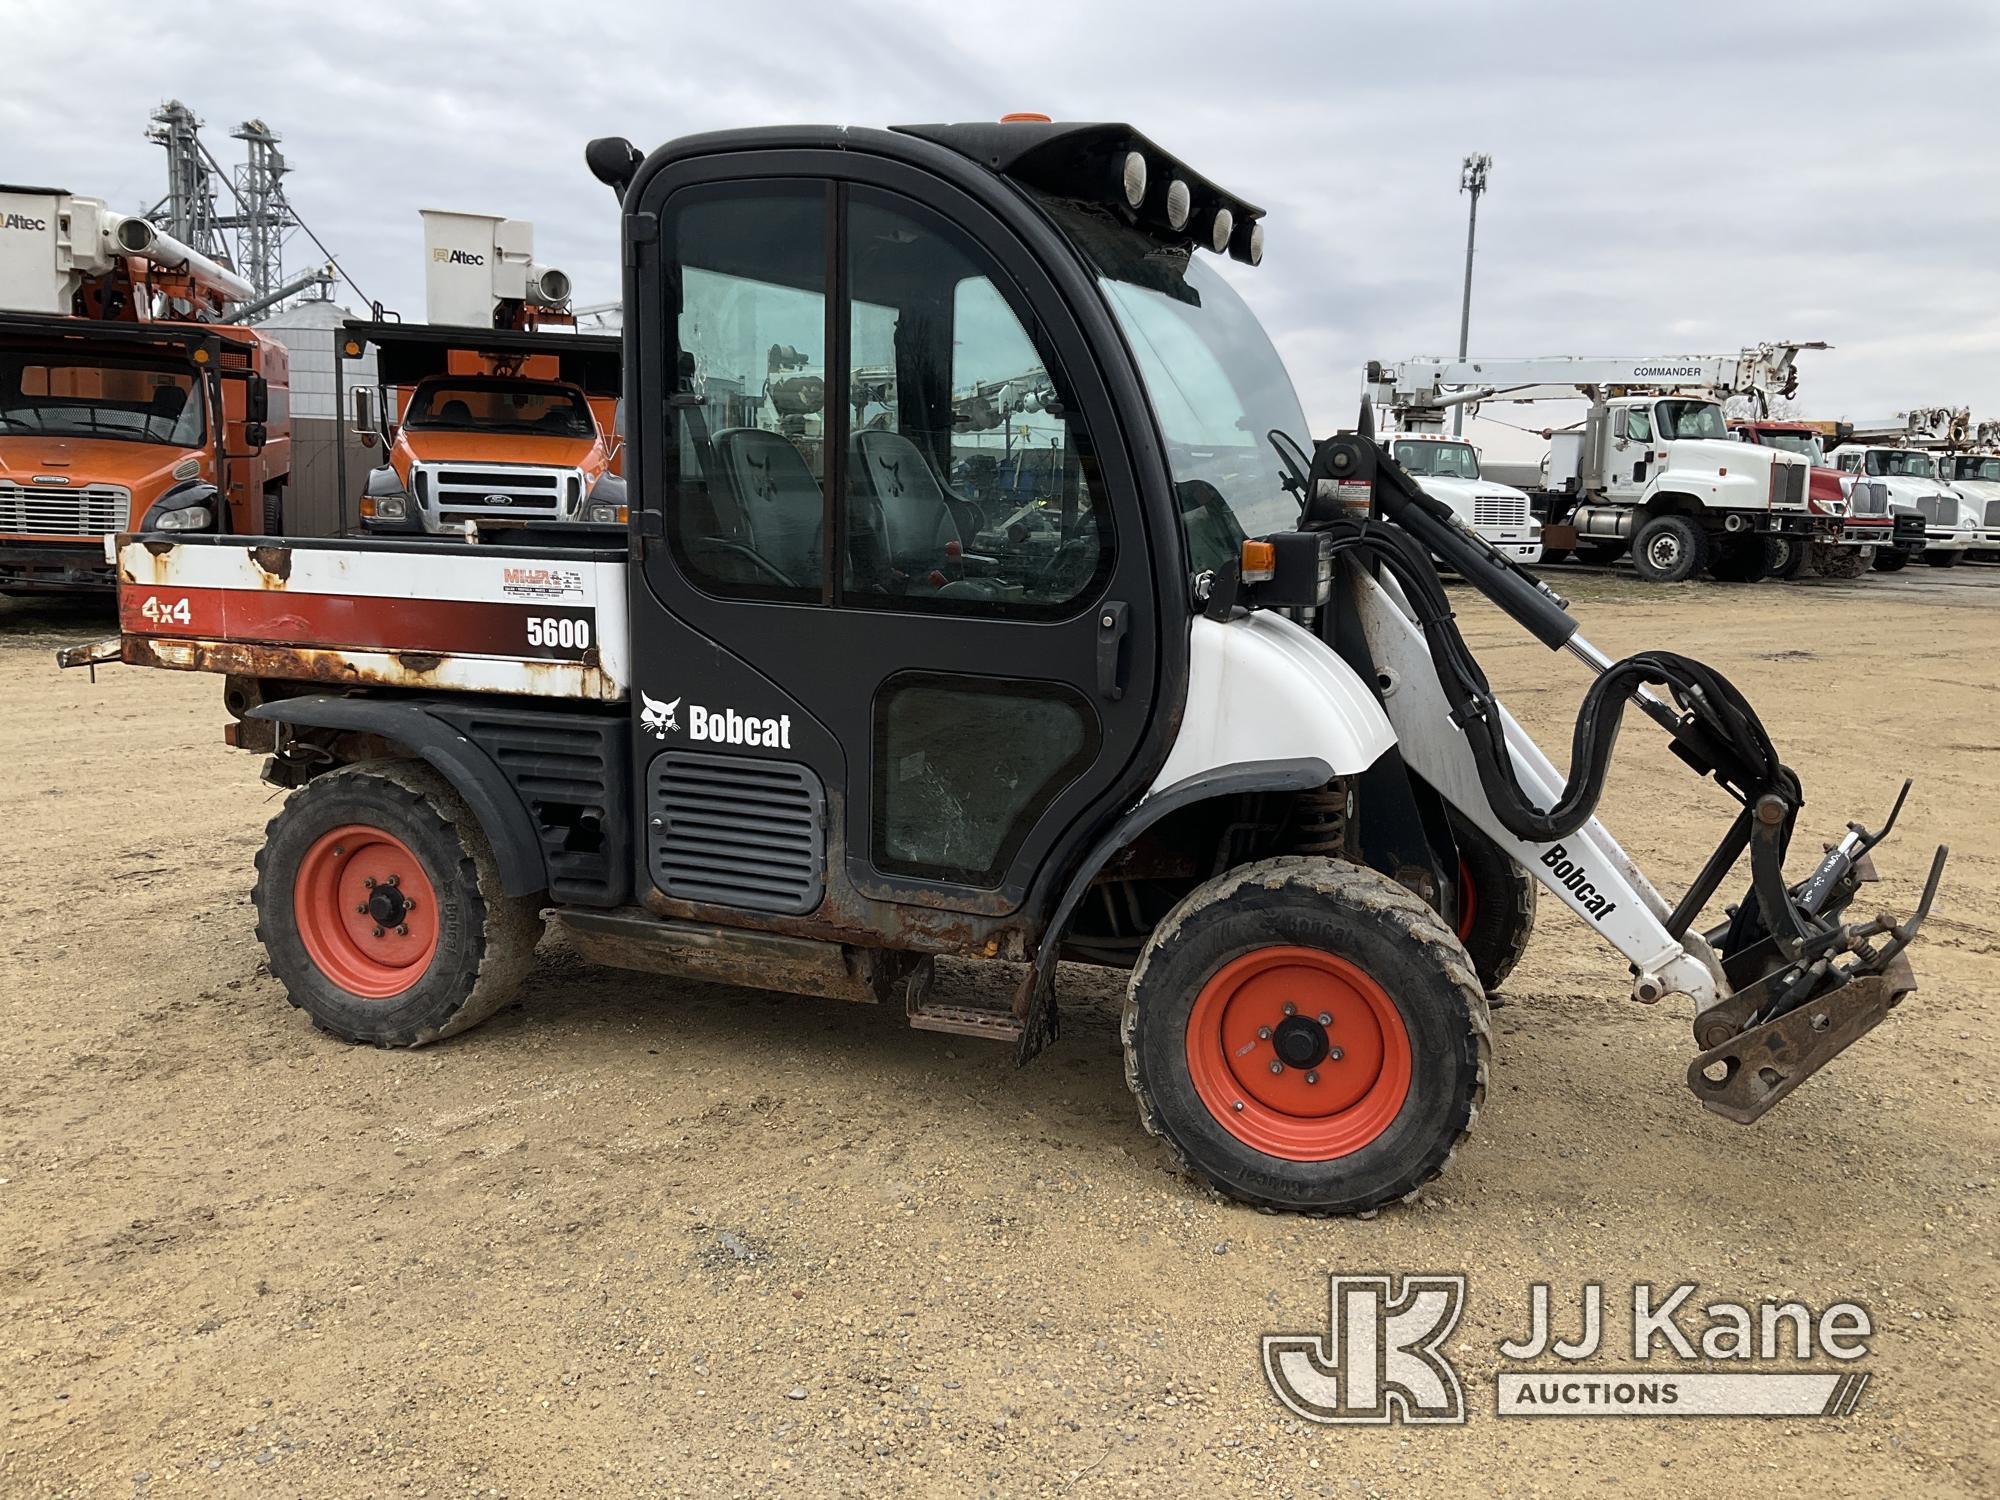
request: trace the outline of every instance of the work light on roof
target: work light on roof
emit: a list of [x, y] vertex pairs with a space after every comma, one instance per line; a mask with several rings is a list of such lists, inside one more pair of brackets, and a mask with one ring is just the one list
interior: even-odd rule
[[1229, 246], [1235, 223], [1233, 214], [1227, 207], [1216, 209], [1210, 226], [1209, 245], [1218, 254], [1226, 252]]
[[1141, 207], [1145, 199], [1148, 179], [1147, 164], [1143, 153], [1136, 151], [1126, 153], [1122, 163], [1121, 186], [1126, 204], [1135, 211]]
[[1166, 216], [1169, 227], [1176, 231], [1183, 230], [1187, 225], [1192, 209], [1192, 193], [1187, 183], [1178, 177], [1170, 182], [1165, 199]]
[[1237, 225], [1231, 239], [1229, 249], [1233, 258], [1253, 266], [1260, 264], [1263, 256], [1264, 242], [1264, 228], [1260, 220]]

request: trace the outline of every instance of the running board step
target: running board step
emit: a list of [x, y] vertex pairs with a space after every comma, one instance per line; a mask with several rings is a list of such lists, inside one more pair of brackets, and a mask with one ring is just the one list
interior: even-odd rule
[[904, 981], [906, 1011], [911, 1028], [985, 1038], [996, 1041], [1017, 1041], [1022, 1033], [1022, 1023], [1010, 1007], [994, 1007], [953, 1003], [932, 998], [933, 966], [926, 962]]

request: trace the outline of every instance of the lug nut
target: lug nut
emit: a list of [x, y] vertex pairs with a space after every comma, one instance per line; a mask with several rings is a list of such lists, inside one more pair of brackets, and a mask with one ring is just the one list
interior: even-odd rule
[[1296, 1014], [1297, 1007], [1291, 1002], [1286, 1002], [1283, 1006], [1283, 1014], [1289, 1017]]
[[392, 874], [387, 879], [386, 883], [392, 887], [398, 887], [400, 882], [398, 875]]
[[409, 927], [405, 924], [400, 924], [396, 929], [397, 935], [407, 937], [409, 934]]
[[1284, 1070], [1284, 1065], [1281, 1061], [1274, 1060], [1269, 1065], [1269, 1070], [1273, 1075], [1281, 1074]]
[[379, 939], [384, 936], [384, 929], [379, 926], [373, 927], [372, 936]]
[[1332, 1024], [1333, 1018], [1329, 1012], [1322, 1011], [1317, 1017], [1318, 1023], [1323, 1026], [1328, 1026]]
[[1272, 1029], [1267, 1026], [1258, 1028], [1257, 1034], [1258, 1040], [1269, 1040], [1272, 1035]]
[[364, 877], [363, 882], [364, 888], [373, 890], [378, 882], [372, 877]]
[[406, 911], [414, 911], [417, 907], [417, 902], [413, 899], [405, 897], [404, 904]]
[[1309, 1085], [1316, 1084], [1319, 1080], [1318, 1070], [1308, 1071], [1305, 1077], [1305, 1082]]
[[1331, 1049], [1328, 1054], [1329, 1059], [1334, 1062], [1339, 1062], [1343, 1060], [1344, 1054], [1341, 1048], [1336, 1047]]
[[369, 908], [365, 902], [357, 905], [355, 909], [357, 914], [368, 914]]

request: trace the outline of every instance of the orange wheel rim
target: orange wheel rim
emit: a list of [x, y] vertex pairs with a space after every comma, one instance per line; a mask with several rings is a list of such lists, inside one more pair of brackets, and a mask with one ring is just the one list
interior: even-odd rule
[[1475, 924], [1477, 912], [1477, 892], [1468, 863], [1461, 854], [1459, 861], [1458, 912], [1457, 935], [1462, 943], [1468, 940]]
[[368, 825], [350, 823], [319, 836], [302, 859], [293, 887], [294, 921], [309, 959], [338, 987], [364, 999], [390, 1000], [411, 988], [427, 970], [438, 946], [438, 904], [432, 883], [411, 849], [393, 835]]
[[1207, 982], [1191, 1008], [1186, 1035], [1187, 1060], [1195, 1092], [1219, 1123], [1241, 1142], [1268, 1155], [1293, 1161], [1326, 1161], [1354, 1153], [1379, 1137], [1398, 1116], [1409, 1093], [1413, 1055], [1402, 1015], [1385, 991], [1359, 967], [1333, 954], [1306, 947], [1272, 946], [1233, 959]]

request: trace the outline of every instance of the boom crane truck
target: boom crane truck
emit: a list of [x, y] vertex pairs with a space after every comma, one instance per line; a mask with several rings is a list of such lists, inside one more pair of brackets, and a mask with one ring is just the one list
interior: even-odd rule
[[1368, 395], [1396, 415], [1399, 425], [1433, 423], [1449, 407], [1499, 401], [1588, 400], [1588, 412], [1577, 427], [1553, 434], [1546, 488], [1531, 498], [1542, 523], [1543, 556], [1553, 562], [1578, 547], [1607, 560], [1629, 549], [1638, 575], [1654, 582], [1682, 582], [1706, 570], [1722, 581], [1751, 581], [1790, 564], [1795, 548], [1842, 537], [1840, 510], [1809, 505], [1807, 459], [1773, 448], [1748, 447], [1731, 437], [1722, 402], [1744, 396], [1762, 411], [1770, 396], [1796, 390], [1796, 353], [1825, 344], [1763, 344], [1733, 356], [1418, 359], [1368, 366]]
[[369, 535], [534, 532], [546, 543], [619, 533], [627, 521], [616, 421], [619, 378], [618, 339], [575, 332], [568, 273], [533, 260], [533, 225], [492, 215], [422, 210], [427, 324], [409, 325], [383, 318], [349, 321], [342, 330], [339, 369], [373, 349], [379, 383], [353, 387], [354, 423], [363, 445], [380, 444], [384, 461], [369, 471], [357, 500], [358, 524]]
[[139, 217], [114, 212], [101, 200], [36, 187], [0, 187], [0, 593], [108, 591], [115, 581], [106, 538], [138, 530], [193, 534], [256, 534], [280, 531], [290, 470], [289, 367], [285, 346], [251, 327], [230, 325], [230, 310], [256, 299], [250, 283]]
[[[1121, 1037], [1141, 1120], [1198, 1176], [1250, 1204], [1320, 1213], [1361, 1212], [1408, 1197], [1445, 1166], [1481, 1112], [1492, 1065], [1488, 1000], [1527, 942], [1538, 894], [1630, 960], [1633, 998], [1692, 1021], [1688, 1087], [1722, 1117], [1753, 1122], [1885, 1017], [1916, 985], [1905, 950], [1930, 906], [1945, 853], [1908, 918], [1849, 915], [1882, 831], [1851, 823], [1801, 875], [1784, 872], [1788, 845], [1808, 840], [1800, 787], [1745, 699], [1715, 670], [1664, 650], [1611, 661], [1531, 575], [1450, 520], [1372, 440], [1369, 421], [1315, 443], [1273, 343], [1209, 257], [1262, 258], [1263, 214], [1127, 125], [1009, 121], [878, 130], [788, 127], [696, 135], [642, 156], [623, 140], [593, 141], [586, 160], [621, 200], [633, 518], [625, 545], [578, 552], [395, 537], [256, 548], [154, 534], [121, 541], [121, 636], [63, 656], [224, 674], [225, 741], [264, 754], [266, 779], [290, 792], [257, 859], [254, 908], [273, 976], [321, 1028], [349, 1041], [414, 1046], [466, 1031], [510, 998], [548, 924], [593, 962], [902, 1007], [913, 1026], [1007, 1041], [1024, 1062], [1055, 1034], [1059, 956], [1130, 970]], [[995, 538], [975, 567], [946, 473], [959, 394], [1034, 364], [1048, 380], [1064, 487], [1054, 548]], [[1688, 890], [1662, 895], [1594, 815], [1620, 713], [1634, 704], [1738, 810]], [[1435, 553], [1534, 636], [1594, 673], [1566, 781], [1496, 699], [1454, 624]], [[826, 372], [820, 443], [804, 451], [742, 398], [779, 343]], [[894, 415], [851, 431], [851, 384], [887, 352], [896, 365]], [[1713, 926], [1699, 920], [1747, 852], [1748, 884]], [[974, 961], [972, 993], [932, 985], [941, 956]]]
[[[1951, 454], [1967, 445], [1975, 431], [1966, 408], [1932, 407], [1910, 409], [1885, 418], [1846, 420], [1820, 424], [1836, 444], [1828, 458], [1841, 472], [1854, 476], [1862, 505], [1896, 514], [1914, 511], [1922, 521], [1924, 562], [1934, 567], [1954, 567], [1970, 550], [1988, 545], [1983, 504], [1952, 486], [1944, 471]], [[1889, 569], [1901, 566], [1900, 557]]]

